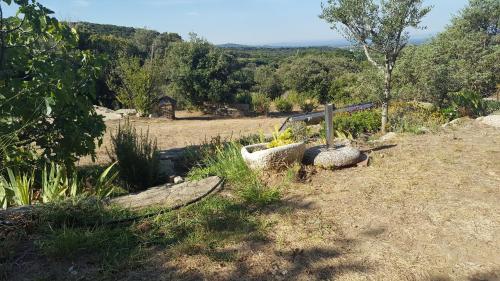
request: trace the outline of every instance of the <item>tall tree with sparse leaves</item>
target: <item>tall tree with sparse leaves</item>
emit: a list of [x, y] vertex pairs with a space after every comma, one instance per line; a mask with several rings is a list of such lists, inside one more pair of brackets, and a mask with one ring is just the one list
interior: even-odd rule
[[383, 0], [379, 1], [367, 0], [328, 0], [327, 4], [322, 4], [322, 13], [319, 17], [332, 24], [332, 28], [341, 31], [347, 39], [361, 46], [363, 49], [368, 60], [384, 74], [384, 92], [381, 97], [382, 107], [382, 132], [385, 132], [388, 119], [388, 109], [391, 98], [392, 73], [399, 55], [408, 42], [409, 36], [408, 28], [423, 28], [420, 26], [422, 18], [432, 9], [429, 7], [424, 7], [421, 0]]

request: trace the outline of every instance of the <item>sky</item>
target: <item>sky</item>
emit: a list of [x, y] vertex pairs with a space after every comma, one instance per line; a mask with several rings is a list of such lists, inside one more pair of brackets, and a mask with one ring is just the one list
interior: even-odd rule
[[[54, 11], [57, 19], [72, 21], [87, 21], [97, 23], [149, 28], [163, 32], [175, 32], [180, 34], [183, 38], [187, 38], [188, 33], [193, 32], [215, 44], [231, 43], [255, 45], [298, 43], [316, 45], [324, 42], [342, 39], [342, 35], [335, 31], [330, 29], [329, 25], [317, 17], [321, 12], [321, 0], [39, 0], [40, 3]], [[424, 37], [438, 33], [443, 30], [453, 16], [457, 14], [467, 4], [468, 0], [425, 0], [425, 4], [435, 6], [429, 15], [424, 19], [423, 24], [427, 26], [426, 30], [410, 31], [415, 38]], [[6, 15], [12, 15], [14, 9], [6, 7], [2, 1], [2, 6], [6, 11]]]

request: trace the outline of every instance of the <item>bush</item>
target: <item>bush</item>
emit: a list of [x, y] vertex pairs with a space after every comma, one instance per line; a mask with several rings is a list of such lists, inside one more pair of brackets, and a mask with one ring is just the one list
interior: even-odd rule
[[466, 91], [463, 91], [456, 93], [451, 96], [451, 102], [450, 106], [443, 111], [447, 116], [450, 120], [453, 119], [467, 116], [473, 118], [480, 116], [486, 115], [487, 109], [487, 105], [480, 94], [472, 92]]
[[293, 111], [293, 103], [287, 98], [283, 97], [279, 97], [274, 100], [274, 104], [275, 104], [277, 110], [282, 113], [289, 113]]
[[319, 105], [319, 103], [317, 99], [315, 98], [307, 98], [300, 101], [299, 105], [301, 109], [304, 113], [309, 113], [317, 109]]
[[341, 113], [334, 116], [333, 122], [333, 126], [336, 131], [342, 132], [346, 132], [350, 134], [355, 137], [363, 133], [372, 133], [376, 132], [380, 129], [381, 125], [381, 113], [377, 110], [372, 110], [368, 111], [361, 111], [350, 114], [348, 113]]
[[252, 104], [252, 95], [248, 92], [238, 92], [236, 95], [235, 100], [237, 103], [242, 104]]
[[252, 96], [252, 108], [254, 112], [261, 114], [268, 114], [270, 109], [271, 101], [265, 94], [259, 93], [253, 93]]
[[293, 90], [290, 90], [286, 92], [285, 93], [283, 96], [284, 97], [294, 104], [300, 104], [303, 98], [301, 96], [298, 92]]
[[402, 103], [393, 103], [389, 110], [389, 117], [390, 115], [389, 125], [392, 131], [401, 132], [419, 133], [426, 129], [435, 129], [447, 121], [445, 115], [432, 108], [426, 108], [426, 107], [414, 102], [406, 103]]
[[120, 179], [124, 181], [128, 190], [133, 192], [140, 191], [159, 183], [159, 165], [160, 163], [159, 152], [156, 141], [149, 138], [149, 131], [145, 135], [137, 133], [135, 128], [130, 125], [129, 121], [126, 121], [124, 126], [119, 126], [115, 134], [112, 134], [111, 138], [113, 148], [112, 152], [107, 151], [109, 156], [113, 162], [118, 162], [119, 174]]

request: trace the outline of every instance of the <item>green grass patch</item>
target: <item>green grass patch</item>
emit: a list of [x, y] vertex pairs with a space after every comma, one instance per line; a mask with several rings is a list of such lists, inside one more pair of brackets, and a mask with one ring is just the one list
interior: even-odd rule
[[211, 176], [218, 176], [226, 180], [228, 184], [234, 188], [236, 192], [247, 204], [254, 205], [261, 207], [267, 205], [277, 202], [280, 198], [280, 193], [278, 189], [274, 187], [267, 187], [261, 181], [258, 173], [248, 168], [241, 155], [241, 145], [235, 142], [231, 142], [222, 145], [217, 148], [213, 154], [209, 155], [203, 160], [199, 166], [191, 170], [188, 176], [191, 179], [195, 180]]

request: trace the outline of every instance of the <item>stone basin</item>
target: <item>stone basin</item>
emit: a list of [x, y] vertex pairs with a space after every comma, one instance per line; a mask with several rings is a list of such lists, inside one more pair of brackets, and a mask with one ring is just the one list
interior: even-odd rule
[[253, 170], [267, 170], [274, 169], [289, 165], [302, 160], [306, 147], [304, 142], [297, 143], [271, 148], [267, 148], [268, 143], [264, 143], [246, 146], [241, 149], [242, 156], [246, 164]]

